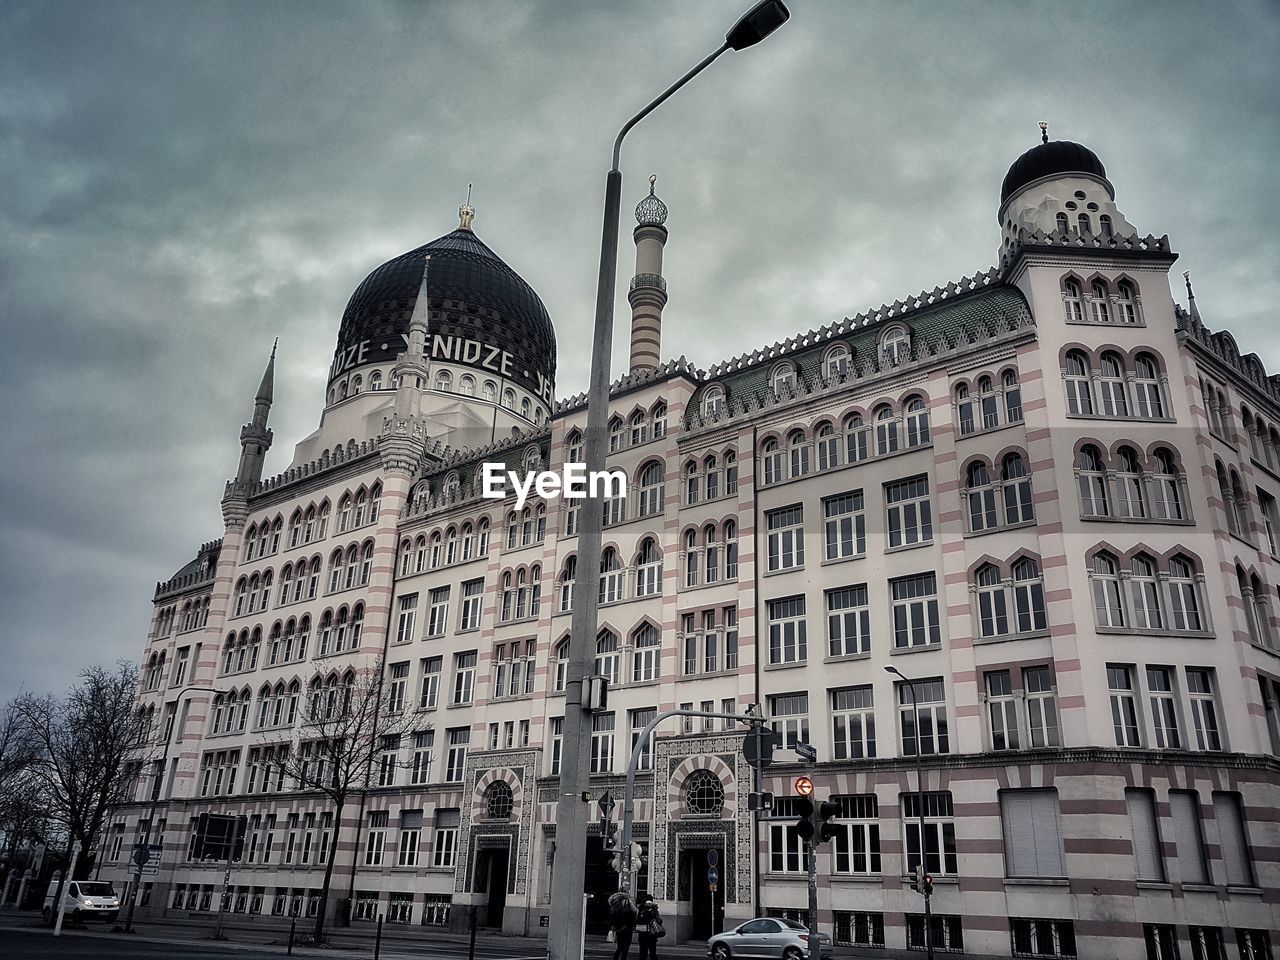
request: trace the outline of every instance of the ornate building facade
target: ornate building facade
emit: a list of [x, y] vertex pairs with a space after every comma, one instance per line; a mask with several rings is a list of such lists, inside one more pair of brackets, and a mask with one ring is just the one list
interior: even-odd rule
[[[772, 811], [748, 810], [753, 772], [741, 755], [742, 727], [714, 719], [675, 719], [642, 749], [635, 836], [646, 852], [639, 883], [662, 901], [678, 939], [698, 939], [759, 914], [803, 916], [807, 857], [795, 831], [791, 779], [805, 771], [841, 806], [836, 839], [818, 850], [820, 924], [838, 943], [898, 950], [923, 948], [922, 900], [907, 881], [921, 855], [934, 879], [934, 947], [986, 956], [1267, 957], [1280, 917], [1280, 513], [1280, 379], [1171, 296], [1169, 238], [1141, 235], [1117, 208], [1102, 162], [1086, 147], [1046, 138], [1009, 168], [999, 201], [999, 264], [989, 270], [714, 365], [660, 362], [666, 209], [652, 191], [637, 209], [631, 370], [613, 384], [608, 463], [629, 477], [628, 494], [605, 504], [605, 559], [588, 583], [601, 599], [595, 670], [611, 680], [607, 709], [592, 716], [592, 792], [618, 795], [639, 730], [661, 709], [736, 713], [756, 703], [787, 742], [759, 785], [777, 796]], [[324, 858], [338, 845], [331, 908], [361, 921], [457, 926], [472, 905], [488, 927], [537, 937], [550, 913], [565, 644], [579, 571], [573, 501], [500, 502], [480, 496], [482, 463], [522, 470], [582, 461], [584, 398], [555, 399], [556, 334], [539, 297], [475, 235], [468, 206], [456, 231], [380, 266], [358, 288], [345, 311], [320, 423], [279, 476], [263, 478], [274, 367], [264, 377], [223, 504], [224, 534], [157, 590], [139, 697], [165, 744], [140, 760], [138, 803], [122, 811], [104, 852], [103, 876], [129, 881], [128, 848], [141, 836], [165, 845], [158, 873], [144, 878], [143, 910], [175, 914], [217, 909], [222, 867], [188, 860], [193, 819], [203, 811], [248, 815], [246, 858], [233, 870], [228, 910], [268, 920], [316, 912]], [[328, 801], [284, 777], [279, 757], [303, 748], [300, 724], [316, 693], [378, 665], [399, 733], [383, 738], [372, 788], [335, 823]], [[605, 895], [617, 880], [594, 826], [589, 841], [588, 891]], [[802, 766], [789, 748], [798, 740], [816, 746], [817, 767]], [[604, 896], [595, 897], [588, 922], [601, 923]]]

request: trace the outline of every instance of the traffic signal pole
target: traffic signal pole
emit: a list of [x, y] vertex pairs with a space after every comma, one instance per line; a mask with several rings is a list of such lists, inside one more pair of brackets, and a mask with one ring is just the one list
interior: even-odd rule
[[[818, 844], [821, 840], [819, 813], [818, 805], [814, 803], [814, 832], [807, 842], [808, 848], [808, 865], [807, 874], [808, 896], [809, 956], [811, 960], [821, 960], [819, 936], [816, 857]], [[811, 782], [816, 774], [816, 762], [807, 763]]]

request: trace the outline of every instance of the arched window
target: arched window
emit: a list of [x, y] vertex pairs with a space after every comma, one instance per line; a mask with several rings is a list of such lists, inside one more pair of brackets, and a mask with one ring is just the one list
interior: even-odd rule
[[354, 502], [353, 515], [353, 526], [358, 527], [364, 525], [370, 518], [368, 515], [368, 495], [366, 490], [362, 489], [357, 492]]
[[848, 375], [850, 367], [850, 355], [849, 348], [843, 344], [836, 344], [830, 348], [825, 359], [825, 365], [826, 379], [834, 381], [840, 380]]
[[234, 611], [233, 616], [241, 616], [245, 611], [247, 592], [247, 580], [242, 577], [236, 584], [234, 594]]
[[1104, 352], [1100, 359], [1100, 377], [1099, 384], [1102, 412], [1105, 417], [1128, 417], [1129, 410], [1124, 376], [1125, 372], [1123, 362], [1119, 354], [1112, 352]]
[[381, 371], [375, 370], [370, 374], [369, 383], [369, 388], [370, 392], [382, 390], [383, 376]]
[[700, 497], [700, 481], [699, 466], [696, 460], [689, 460], [684, 466], [685, 499], [687, 504], [696, 504]]
[[552, 693], [562, 693], [565, 689], [569, 656], [569, 638], [566, 637], [554, 646], [552, 653], [552, 666], [553, 670]]
[[1240, 535], [1246, 539], [1250, 539], [1251, 529], [1251, 519], [1248, 500], [1239, 475], [1233, 468], [1230, 473], [1232, 496]]
[[1172, 558], [1169, 562], [1169, 584], [1173, 627], [1178, 630], [1199, 631], [1204, 629], [1196, 581], [1194, 564], [1186, 557], [1180, 555]]
[[655, 404], [650, 413], [650, 417], [652, 425], [652, 436], [654, 440], [666, 437], [667, 427], [667, 407], [665, 403], [660, 402]]
[[881, 347], [884, 358], [891, 365], [897, 365], [905, 361], [908, 357], [910, 346], [908, 334], [903, 328], [895, 326], [885, 333]]
[[688, 530], [684, 538], [685, 572], [686, 587], [693, 587], [698, 585], [699, 561], [700, 554], [698, 549], [697, 534], [696, 530]]
[[610, 419], [608, 424], [609, 436], [609, 452], [615, 452], [621, 449], [623, 444], [623, 429], [624, 425], [621, 417], [615, 416]]
[[343, 495], [339, 502], [337, 532], [341, 533], [352, 527], [352, 499], [350, 493]]
[[327, 525], [331, 510], [330, 502], [326, 499], [320, 506], [316, 520], [315, 539], [324, 539], [327, 534]]
[[1113, 236], [1113, 226], [1111, 217], [1105, 214], [1099, 215], [1099, 226], [1101, 238], [1108, 239]]
[[502, 407], [513, 412], [516, 406], [516, 395], [513, 389], [507, 387], [502, 394]]
[[968, 467], [966, 475], [967, 494], [969, 507], [970, 529], [976, 532], [993, 528], [997, 525], [996, 494], [987, 467], [982, 461], [976, 461]]
[[655, 539], [649, 537], [642, 542], [636, 559], [636, 596], [658, 595], [661, 591], [662, 575], [662, 558]]
[[374, 542], [371, 540], [366, 542], [361, 552], [361, 562], [359, 574], [359, 585], [367, 585], [371, 579], [372, 564], [374, 552]]
[[714, 453], [706, 457], [703, 463], [703, 469], [706, 479], [706, 492], [708, 500], [717, 499], [720, 495], [720, 483], [721, 475], [717, 465], [717, 460]]
[[[1073, 278], [1067, 278], [1062, 285], [1062, 291], [1066, 323], [1079, 323], [1084, 321], [1082, 294], [1079, 283]], [[1066, 214], [1059, 214], [1060, 221], [1065, 229]]]
[[1094, 558], [1091, 578], [1097, 624], [1101, 627], [1121, 628], [1126, 625], [1119, 576], [1114, 558], [1109, 553], [1098, 553]]
[[617, 634], [607, 628], [600, 631], [597, 636], [594, 669], [596, 674], [606, 677], [612, 686], [616, 686], [619, 681], [619, 643]]
[[976, 401], [971, 398], [968, 384], [960, 383], [955, 388], [954, 394], [960, 435], [965, 436], [971, 434], [976, 430], [975, 409]]
[[1043, 580], [1040, 568], [1036, 561], [1024, 557], [1016, 561], [1012, 566], [1016, 628], [1019, 633], [1042, 631], [1047, 629], [1047, 616], [1046, 612]]
[[450, 372], [446, 370], [441, 370], [437, 372], [435, 383], [435, 389], [439, 391], [443, 391], [447, 392], [451, 390], [452, 384], [452, 376]]
[[350, 395], [355, 396], [362, 392], [363, 385], [363, 381], [361, 376], [358, 374], [352, 377]]
[[724, 394], [723, 388], [718, 385], [712, 385], [705, 390], [702, 402], [702, 414], [705, 419], [716, 419], [723, 414]]
[[495, 780], [486, 789], [484, 796], [486, 818], [490, 820], [509, 820], [513, 810], [513, 794], [510, 786], [505, 781]]
[[803, 430], [792, 430], [788, 436], [788, 445], [790, 456], [790, 477], [795, 478], [806, 476], [810, 470], [810, 448]]
[[725, 796], [724, 787], [719, 777], [713, 771], [701, 770], [690, 775], [685, 786], [685, 806], [690, 815], [704, 817], [719, 817], [723, 811]]
[[1159, 372], [1159, 368], [1155, 359], [1152, 355], [1144, 353], [1135, 358], [1135, 373], [1134, 384], [1138, 416], [1151, 419], [1164, 418], [1164, 413]]
[[611, 546], [605, 549], [602, 555], [601, 562], [599, 588], [599, 603], [611, 603], [622, 599], [623, 593], [623, 580], [625, 571], [617, 552], [615, 548]]
[[984, 638], [1007, 635], [1009, 631], [1007, 603], [1004, 586], [1001, 582], [999, 570], [992, 564], [985, 564], [977, 571], [976, 584], [979, 618], [979, 635]]
[[733, 579], [737, 578], [738, 552], [736, 524], [732, 519], [724, 521], [723, 528], [725, 563], [725, 579]]
[[1077, 460], [1077, 472], [1082, 504], [1082, 511], [1085, 516], [1107, 517], [1111, 515], [1106, 478], [1101, 454], [1097, 447], [1092, 445], [1086, 445], [1081, 448]]
[[559, 608], [562, 613], [572, 610], [574, 589], [576, 580], [577, 564], [576, 556], [570, 556], [565, 562], [560, 579], [560, 599]]
[[839, 465], [839, 438], [832, 424], [828, 422], [820, 424], [815, 433], [817, 453], [818, 469], [824, 471], [835, 468]]
[[461, 377], [459, 383], [459, 393], [465, 396], [474, 396], [475, 392], [476, 380], [468, 374]]
[[930, 423], [928, 407], [923, 399], [919, 397], [912, 397], [907, 402], [905, 408], [905, 422], [907, 438], [907, 448], [916, 447], [930, 443]]
[[1117, 305], [1118, 309], [1118, 318], [1120, 322], [1128, 324], [1136, 324], [1140, 323], [1136, 291], [1132, 283], [1127, 280], [1120, 280], [1117, 285], [1118, 295]]
[[1137, 519], [1146, 518], [1147, 512], [1144, 497], [1144, 484], [1137, 454], [1133, 447], [1125, 446], [1116, 451], [1115, 496], [1118, 516]]
[[485, 381], [482, 389], [484, 401], [492, 402], [496, 402], [497, 394], [497, 389], [496, 384], [492, 381]]
[[1002, 376], [1002, 381], [1006, 419], [1009, 424], [1023, 421], [1023, 413], [1021, 399], [1020, 385], [1017, 372], [1011, 369], [1005, 371]]
[[528, 420], [532, 418], [532, 409], [531, 400], [527, 397], [523, 397], [521, 401], [520, 409], [521, 415], [524, 419]]
[[1109, 323], [1111, 320], [1108, 290], [1103, 282], [1096, 280], [1091, 285], [1093, 320], [1100, 323]]
[[300, 509], [295, 509], [289, 521], [288, 537], [289, 547], [292, 548], [300, 545], [302, 536], [302, 514]]
[[1152, 500], [1153, 514], [1157, 519], [1170, 520], [1185, 520], [1180, 485], [1180, 477], [1172, 452], [1165, 448], [1159, 448], [1154, 453], [1154, 472], [1152, 478]]
[[659, 680], [660, 674], [661, 639], [658, 629], [645, 622], [632, 635], [633, 657], [632, 682], [638, 683]]
[[636, 411], [630, 418], [630, 444], [634, 446], [647, 442], [648, 438], [647, 425], [644, 413], [641, 411]]
[[897, 418], [889, 405], [885, 404], [876, 409], [875, 416], [876, 440], [877, 455], [882, 456], [898, 451], [899, 446], [899, 426]]
[[844, 419], [843, 424], [847, 462], [851, 464], [867, 459], [868, 455], [868, 431], [859, 415], [855, 413], [849, 415]]
[[[729, 450], [724, 453], [723, 460], [725, 495], [732, 495], [736, 493], [738, 488], [738, 469], [736, 461], [736, 451]], [[1280, 446], [1280, 438], [1277, 438], [1277, 445]]]
[[1091, 234], [1092, 232], [1090, 219], [1087, 214], [1081, 213], [1077, 217], [1078, 228], [1081, 234]]
[[783, 453], [777, 440], [770, 438], [765, 441], [762, 446], [762, 453], [764, 480], [765, 485], [776, 483], [783, 479]]
[[1012, 452], [1005, 455], [1001, 463], [1001, 479], [1006, 523], [1010, 525], [1020, 523], [1033, 521], [1035, 517], [1030, 475], [1023, 457], [1020, 453]]
[[794, 393], [797, 385], [797, 381], [795, 368], [788, 360], [774, 367], [771, 376], [771, 387], [774, 393], [779, 396]]
[[1055, 219], [1058, 231], [1064, 233], [1068, 232], [1070, 227], [1069, 216], [1064, 212], [1058, 212]]
[[640, 517], [659, 515], [663, 512], [664, 500], [664, 473], [661, 463], [655, 461], [648, 464], [641, 470], [638, 508]]
[[1133, 619], [1133, 626], [1139, 629], [1160, 630], [1163, 626], [1163, 614], [1161, 606], [1156, 564], [1152, 557], [1141, 554], [1133, 558], [1130, 578]]

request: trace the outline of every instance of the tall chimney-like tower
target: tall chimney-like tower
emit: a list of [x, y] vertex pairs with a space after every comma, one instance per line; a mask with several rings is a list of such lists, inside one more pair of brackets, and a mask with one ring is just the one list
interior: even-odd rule
[[637, 205], [635, 212], [637, 223], [633, 235], [636, 246], [636, 272], [631, 282], [628, 298], [632, 311], [630, 358], [630, 372], [635, 373], [655, 369], [660, 363], [662, 311], [668, 298], [665, 281], [662, 275], [663, 252], [668, 233], [664, 225], [668, 212], [666, 205], [655, 195], [656, 175], [650, 177], [650, 194]]

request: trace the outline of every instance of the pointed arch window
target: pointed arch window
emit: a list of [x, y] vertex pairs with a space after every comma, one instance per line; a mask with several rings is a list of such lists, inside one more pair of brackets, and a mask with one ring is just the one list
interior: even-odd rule
[[561, 693], [565, 690], [569, 657], [569, 638], [565, 637], [554, 647], [552, 655], [553, 677], [552, 692]]
[[1224, 469], [1220, 461], [1216, 465], [1216, 471], [1220, 494], [1226, 517], [1229, 532], [1237, 536], [1241, 534], [1240, 516], [1238, 512], [1236, 503]]
[[1099, 323], [1107, 323], [1111, 322], [1109, 295], [1106, 284], [1096, 279], [1091, 285], [1093, 320]]
[[648, 426], [643, 412], [637, 411], [630, 417], [630, 442], [633, 447], [647, 442], [648, 438]]
[[1067, 354], [1064, 376], [1069, 412], [1074, 415], [1090, 416], [1094, 413], [1092, 398], [1088, 362], [1083, 352], [1073, 351]]
[[1115, 559], [1108, 553], [1100, 552], [1093, 558], [1092, 587], [1097, 622], [1100, 627], [1121, 628], [1126, 627], [1126, 622], [1120, 580]]
[[611, 603], [622, 599], [625, 570], [615, 548], [607, 547], [602, 555], [600, 570], [599, 591], [599, 603]]
[[637, 555], [636, 574], [636, 596], [652, 596], [661, 593], [662, 575], [662, 558], [655, 539], [650, 537], [644, 540]]
[[640, 683], [654, 681], [660, 678], [661, 637], [657, 628], [645, 622], [632, 634], [633, 654], [632, 683]]
[[1181, 478], [1172, 454], [1167, 448], [1159, 448], [1154, 453], [1154, 470], [1151, 480], [1153, 516], [1158, 519], [1169, 520], [1185, 520], [1181, 490]]
[[979, 617], [979, 635], [984, 638], [1008, 635], [1009, 631], [1007, 601], [999, 570], [994, 564], [985, 564], [977, 570], [976, 583]]
[[738, 487], [738, 468], [735, 451], [729, 450], [724, 453], [723, 460], [725, 495], [729, 496], [737, 493]]
[[708, 500], [718, 499], [720, 495], [721, 473], [718, 467], [717, 459], [713, 453], [703, 461], [703, 469], [706, 480], [706, 495]]
[[1078, 228], [1081, 234], [1091, 234], [1092, 232], [1090, 219], [1087, 214], [1081, 213], [1077, 217]]
[[975, 532], [991, 529], [997, 525], [996, 497], [995, 490], [991, 482], [989, 471], [985, 463], [978, 461], [970, 465], [966, 474], [967, 493], [969, 508], [970, 529]]
[[[1066, 278], [1062, 285], [1062, 292], [1066, 323], [1080, 323], [1084, 322], [1083, 301], [1080, 284], [1073, 278]], [[1059, 214], [1061, 224], [1065, 230], [1066, 214]]]
[[697, 587], [699, 576], [699, 555], [696, 530], [690, 530], [685, 533], [684, 540], [685, 575], [686, 587]]
[[1169, 583], [1172, 623], [1175, 630], [1199, 631], [1204, 629], [1196, 577], [1196, 571], [1192, 562], [1186, 557], [1176, 556], [1169, 561]]
[[596, 674], [606, 677], [611, 685], [617, 686], [619, 679], [619, 642], [617, 634], [607, 628], [600, 631], [597, 637], [594, 667]]
[[977, 382], [978, 403], [981, 413], [981, 426], [983, 430], [990, 430], [999, 426], [999, 408], [992, 378], [988, 376], [981, 376]]
[[608, 425], [609, 435], [609, 452], [615, 452], [621, 449], [623, 444], [624, 429], [624, 425], [621, 417], [616, 416], [611, 418]]
[[1140, 323], [1137, 295], [1134, 285], [1129, 280], [1120, 280], [1117, 285], [1118, 296], [1117, 300], [1118, 318], [1121, 323], [1133, 325]]
[[1039, 564], [1033, 559], [1024, 557], [1014, 562], [1012, 569], [1016, 628], [1019, 633], [1027, 633], [1047, 630], [1047, 622], [1043, 578]]
[[1111, 515], [1105, 471], [1100, 451], [1095, 445], [1084, 445], [1077, 458], [1077, 472], [1082, 504], [1082, 511], [1085, 516], [1105, 517]]
[[1064, 212], [1058, 212], [1055, 219], [1056, 225], [1059, 232], [1064, 233], [1068, 232], [1070, 228], [1070, 223], [1068, 215]]
[[1034, 521], [1035, 516], [1030, 475], [1023, 457], [1018, 453], [1008, 453], [1001, 462], [1001, 475], [1005, 517], [1005, 522], [1009, 525]]
[[665, 403], [660, 402], [651, 409], [652, 436], [654, 440], [665, 438], [667, 430], [667, 407]]
[[1132, 447], [1124, 446], [1117, 451], [1116, 459], [1115, 482], [1117, 516], [1140, 520], [1148, 515], [1144, 498], [1144, 480], [1136, 451]]
[[661, 463], [655, 461], [646, 465], [640, 473], [639, 508], [638, 512], [641, 517], [654, 516], [662, 513], [664, 504], [664, 473]]
[[577, 563], [576, 556], [571, 556], [565, 561], [560, 580], [560, 595], [559, 608], [562, 613], [572, 610], [577, 570]]
[[1159, 630], [1163, 628], [1164, 622], [1160, 599], [1160, 591], [1155, 561], [1149, 556], [1140, 554], [1132, 559], [1130, 584], [1132, 601], [1133, 626], [1139, 629]]
[[1139, 354], [1135, 361], [1134, 384], [1138, 416], [1149, 419], [1159, 419], [1165, 416], [1161, 387], [1159, 368], [1154, 358], [1149, 354]]
[[724, 522], [723, 529], [725, 564], [725, 579], [736, 579], [738, 574], [738, 549], [736, 527], [736, 522], [730, 519]]
[[968, 384], [962, 383], [955, 387], [954, 395], [960, 436], [966, 436], [976, 431], [975, 410], [976, 402], [971, 396]]
[[1128, 399], [1126, 392], [1124, 364], [1120, 356], [1113, 352], [1105, 352], [1100, 359], [1100, 371], [1099, 384], [1102, 412], [1105, 417], [1127, 417], [1129, 413]]

